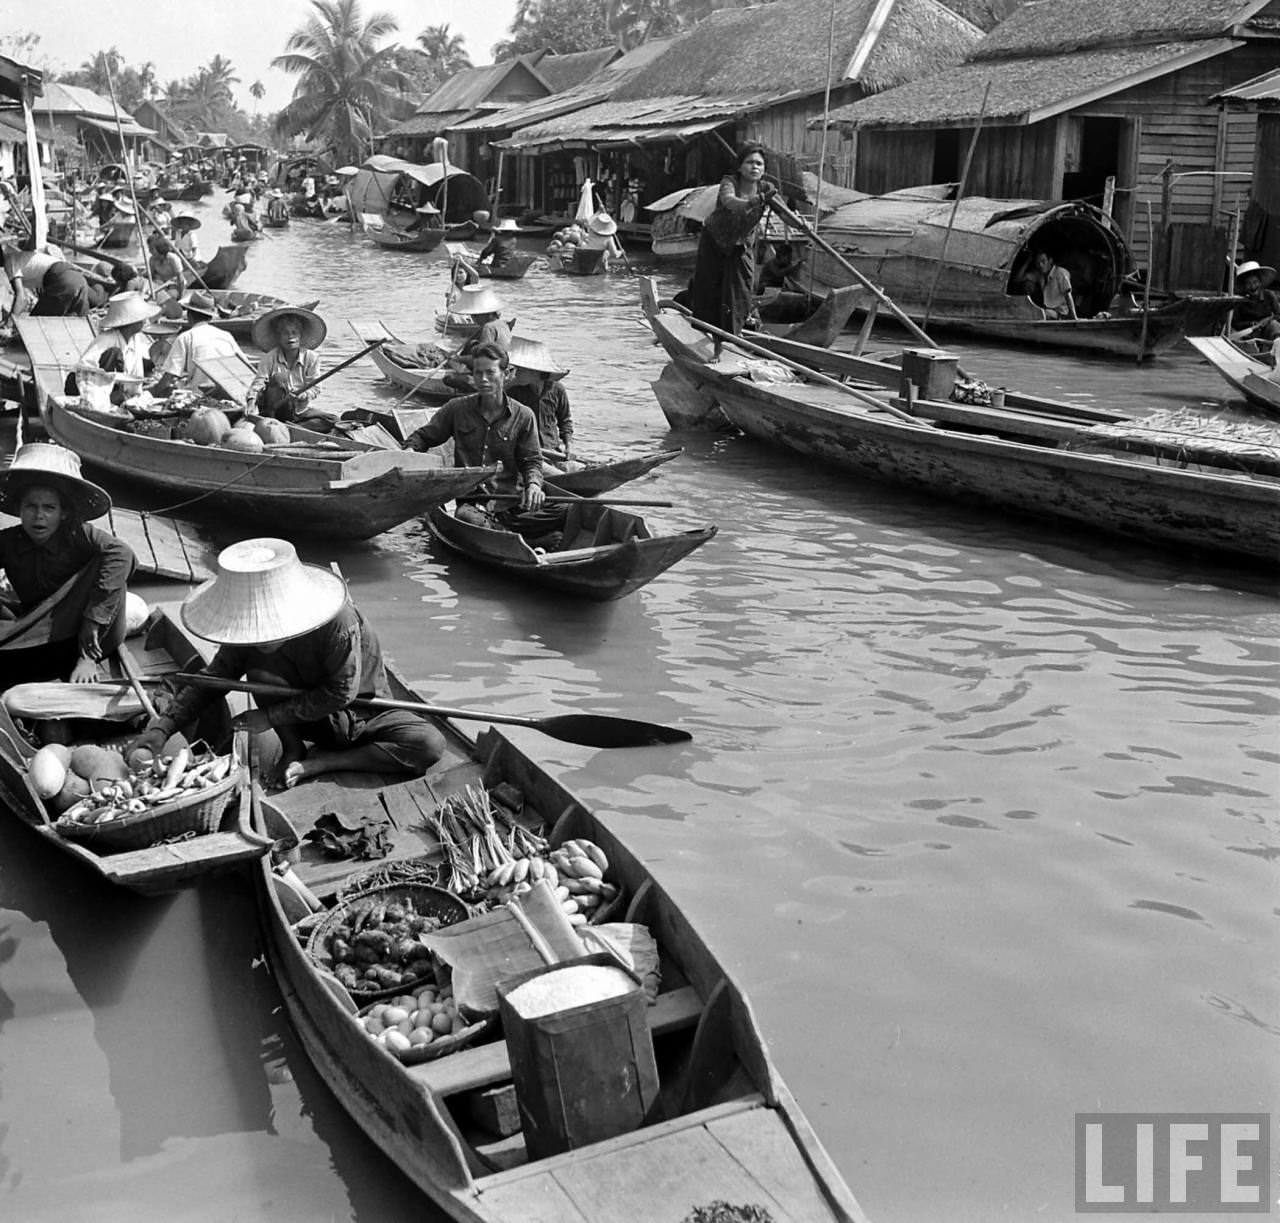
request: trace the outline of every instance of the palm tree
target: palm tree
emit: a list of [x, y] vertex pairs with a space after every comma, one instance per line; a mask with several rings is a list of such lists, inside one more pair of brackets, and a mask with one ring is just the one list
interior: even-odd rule
[[417, 40], [437, 79], [442, 82], [461, 69], [472, 66], [470, 57], [465, 48], [463, 36], [451, 32], [449, 25], [445, 24], [426, 27], [418, 36]]
[[259, 105], [266, 92], [265, 87], [260, 80], [255, 80], [250, 86], [249, 90], [250, 94], [254, 100], [254, 112], [256, 117], [258, 111]]
[[712, 5], [706, 0], [606, 0], [606, 25], [624, 50], [642, 44], [650, 39], [674, 34], [688, 28], [710, 13]]
[[376, 126], [394, 104], [396, 91], [404, 87], [407, 77], [391, 63], [398, 45], [377, 46], [380, 41], [398, 30], [397, 20], [389, 13], [377, 12], [365, 19], [358, 0], [312, 0], [313, 16], [289, 36], [285, 54], [274, 58], [271, 64], [301, 77], [292, 99], [276, 118], [276, 129], [285, 134], [304, 133], [308, 140], [322, 139], [334, 147], [339, 160], [359, 162]]
[[123, 56], [117, 48], [113, 46], [107, 51], [99, 51], [89, 60], [85, 61], [72, 76], [85, 87], [102, 96], [109, 96], [113, 79], [119, 76], [124, 61]]

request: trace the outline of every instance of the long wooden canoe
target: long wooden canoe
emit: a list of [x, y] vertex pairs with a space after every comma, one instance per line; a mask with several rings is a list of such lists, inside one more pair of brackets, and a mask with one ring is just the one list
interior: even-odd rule
[[[425, 777], [380, 789], [352, 788], [369, 779], [321, 778], [265, 799], [260, 830], [272, 837], [305, 834], [324, 811], [341, 810], [353, 818], [391, 816], [392, 861], [439, 852], [433, 837], [421, 831], [422, 817], [463, 786], [509, 782], [523, 794], [526, 811], [545, 816], [552, 844], [587, 837], [605, 851], [609, 877], [625, 895], [624, 919], [645, 925], [660, 945], [662, 983], [647, 1016], [661, 1077], [657, 1106], [640, 1129], [547, 1158], [529, 1159], [520, 1129], [503, 1138], [478, 1126], [477, 1101], [512, 1099], [512, 1065], [500, 1035], [419, 1065], [407, 1065], [371, 1040], [357, 1020], [349, 994], [311, 960], [303, 945], [310, 921], [297, 926], [298, 894], [264, 859], [257, 873], [268, 960], [301, 1043], [338, 1100], [380, 1149], [452, 1220], [469, 1223], [678, 1223], [718, 1201], [764, 1209], [776, 1223], [861, 1223], [865, 1216], [775, 1068], [747, 998], [668, 892], [623, 841], [535, 762], [492, 728], [472, 742], [442, 722], [449, 752]], [[305, 839], [293, 873], [324, 902], [331, 902], [361, 864], [324, 858]]]
[[955, 403], [905, 399], [890, 388], [873, 384], [844, 390], [819, 382], [773, 383], [752, 381], [740, 360], [712, 361], [712, 342], [676, 311], [659, 307], [647, 317], [670, 362], [656, 388], [661, 406], [684, 427], [721, 417], [746, 434], [786, 450], [834, 464], [868, 478], [907, 486], [932, 495], [969, 500], [1004, 510], [1085, 526], [1128, 539], [1201, 550], [1219, 559], [1272, 564], [1280, 557], [1280, 486], [1274, 456], [1248, 460], [1173, 436], [1143, 434], [1138, 421], [1091, 421], [1035, 403], [1032, 399], [998, 410]]
[[[271, 843], [250, 826], [250, 788], [246, 785], [229, 803], [218, 830], [123, 852], [108, 853], [62, 836], [54, 826], [55, 815], [37, 795], [28, 778], [26, 766], [36, 750], [0, 701], [0, 806], [27, 825], [57, 850], [77, 860], [104, 880], [144, 895], [164, 894], [192, 884], [212, 872], [238, 867], [263, 855]], [[160, 609], [151, 621], [140, 649], [135, 638], [129, 643], [143, 676], [157, 676], [199, 665], [208, 648], [198, 646], [166, 611]], [[231, 737], [230, 715], [225, 701], [212, 704], [202, 718], [198, 733], [221, 752], [229, 749]], [[121, 678], [116, 662], [111, 660], [117, 678]]]
[[[841, 257], [888, 294], [905, 313], [929, 328], [970, 333], [993, 339], [1145, 358], [1179, 343], [1185, 335], [1211, 332], [1220, 325], [1236, 299], [1226, 296], [1158, 296], [1147, 310], [1134, 297], [1126, 279], [1134, 266], [1130, 250], [1112, 221], [1098, 209], [1085, 203], [963, 198], [956, 207], [943, 188], [923, 187], [860, 199], [839, 207], [819, 222], [819, 235]], [[1046, 250], [1071, 274], [1079, 320], [1046, 319], [1028, 295], [1026, 276], [1035, 251]], [[854, 283], [854, 276], [827, 250], [815, 245], [807, 250], [807, 266], [795, 277], [796, 287], [820, 292]]]
[[[272, 295], [242, 290], [226, 289], [210, 291], [218, 308], [218, 316], [210, 320], [212, 325], [233, 335], [242, 343], [251, 339], [253, 326], [264, 313], [292, 304]], [[318, 299], [300, 303], [301, 308], [313, 310], [318, 303]]]
[[1274, 368], [1246, 352], [1231, 340], [1220, 336], [1187, 336], [1188, 342], [1208, 360], [1223, 378], [1251, 404], [1274, 416], [1280, 416], [1280, 382], [1276, 381], [1276, 372]]
[[126, 431], [75, 410], [76, 400], [52, 395], [46, 400], [42, 420], [51, 439], [77, 452], [88, 469], [169, 499], [166, 512], [187, 516], [228, 515], [261, 524], [268, 521], [277, 533], [365, 540], [421, 514], [434, 505], [466, 494], [493, 473], [493, 469], [448, 467], [440, 454], [389, 450], [351, 439], [335, 442], [292, 426], [292, 444], [255, 453]]
[[597, 601], [611, 601], [636, 591], [717, 534], [714, 525], [675, 534], [653, 536], [642, 516], [585, 499], [567, 506], [562, 526], [554, 534], [554, 542], [541, 547], [539, 539], [527, 540], [515, 531], [492, 528], [459, 519], [447, 506], [433, 507], [426, 520], [432, 535], [451, 551], [530, 584]]

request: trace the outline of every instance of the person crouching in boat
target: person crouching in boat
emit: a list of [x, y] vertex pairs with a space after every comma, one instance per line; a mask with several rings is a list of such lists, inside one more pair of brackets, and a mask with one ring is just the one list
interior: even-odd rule
[[111, 296], [99, 333], [78, 359], [81, 364], [95, 365], [104, 370], [122, 373], [131, 377], [142, 378], [149, 372], [151, 343], [143, 331], [145, 324], [160, 314], [160, 308], [135, 291], [128, 291]]
[[191, 291], [180, 302], [185, 312], [184, 328], [174, 337], [167, 353], [159, 364], [160, 376], [151, 392], [155, 398], [166, 398], [174, 389], [185, 388], [195, 389], [203, 377], [199, 368], [200, 363], [227, 357], [240, 358], [240, 348], [229, 333], [211, 325], [217, 314], [216, 300], [207, 292]]
[[111, 509], [111, 500], [102, 488], [82, 478], [79, 457], [67, 448], [48, 443], [30, 443], [19, 448], [8, 469], [0, 473], [0, 509], [19, 518], [19, 525], [0, 531], [0, 563], [16, 598], [16, 605], [0, 605], [0, 641], [6, 636], [6, 622], [30, 615], [48, 600], [50, 622], [42, 645], [3, 652], [3, 686], [59, 679], [84, 684], [98, 680], [102, 660], [116, 649], [125, 636], [125, 591], [136, 562], [131, 548], [115, 536], [88, 524]]
[[254, 322], [252, 334], [254, 345], [265, 350], [247, 394], [247, 407], [262, 416], [300, 425], [317, 432], [331, 432], [336, 418], [314, 405], [320, 388], [308, 386], [320, 376], [321, 364], [316, 350], [326, 337], [327, 327], [319, 315], [300, 307], [282, 307], [267, 312]]
[[510, 363], [507, 386], [510, 397], [526, 405], [533, 411], [538, 425], [540, 446], [545, 464], [550, 463], [560, 471], [578, 470], [583, 466], [572, 458], [574, 430], [569, 398], [562, 382], [569, 372], [567, 368], [559, 367], [545, 344], [513, 335], [508, 355]]
[[[220, 647], [202, 674], [221, 679], [286, 686], [299, 691], [296, 696], [257, 696], [256, 707], [236, 715], [233, 726], [261, 736], [273, 731], [280, 744], [276, 780], [287, 788], [311, 777], [334, 771], [420, 775], [445, 753], [444, 737], [431, 722], [407, 710], [367, 710], [355, 704], [361, 698], [392, 697], [377, 636], [350, 599], [344, 581], [326, 568], [302, 563], [290, 542], [258, 537], [232, 545], [219, 553], [216, 576], [193, 592], [180, 607], [181, 618], [188, 631]], [[170, 733], [192, 727], [205, 706], [221, 697], [221, 691], [193, 683], [180, 687], [167, 711], [150, 721], [130, 749], [143, 746], [157, 753]], [[261, 745], [267, 755], [274, 745], [265, 740]]]
[[1272, 341], [1280, 338], [1280, 294], [1271, 287], [1277, 278], [1275, 269], [1251, 260], [1236, 267], [1236, 291], [1245, 300], [1232, 312], [1233, 338]]
[[[507, 395], [504, 378], [509, 364], [507, 349], [488, 343], [475, 350], [472, 371], [477, 393], [455, 397], [438, 409], [426, 423], [407, 437], [404, 449], [424, 451], [454, 439], [454, 464], [460, 467], [481, 467], [501, 463], [502, 469], [493, 491], [514, 492], [519, 488], [521, 510], [534, 512], [544, 504], [543, 467], [537, 422], [531, 409]], [[481, 518], [488, 518], [481, 511], [474, 511]], [[466, 521], [476, 519], [460, 514]]]

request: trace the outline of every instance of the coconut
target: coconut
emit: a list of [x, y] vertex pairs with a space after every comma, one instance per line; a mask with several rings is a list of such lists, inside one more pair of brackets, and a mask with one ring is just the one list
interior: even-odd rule
[[234, 428], [227, 430], [220, 443], [223, 447], [244, 452], [262, 452], [264, 448], [264, 442], [250, 426], [249, 428]]
[[142, 597], [131, 591], [127, 591], [125, 595], [125, 619], [126, 635], [132, 635], [138, 632], [144, 625], [150, 613], [149, 606]]
[[220, 439], [230, 430], [230, 421], [225, 413], [216, 408], [204, 407], [193, 412], [186, 426], [186, 437], [199, 445], [210, 445], [219, 443]]
[[291, 435], [287, 425], [277, 419], [266, 417], [259, 417], [253, 423], [253, 429], [266, 445], [288, 443], [291, 439]]

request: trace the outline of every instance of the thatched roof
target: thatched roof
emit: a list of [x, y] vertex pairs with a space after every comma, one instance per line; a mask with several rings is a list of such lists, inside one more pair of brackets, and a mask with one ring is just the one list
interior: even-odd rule
[[544, 96], [553, 91], [541, 77], [538, 70], [521, 58], [499, 63], [461, 69], [418, 105], [414, 115], [436, 115], [454, 112], [467, 112], [483, 105], [498, 88], [510, 77], [518, 75], [524, 78], [528, 86], [526, 97]]
[[[784, 97], [823, 91], [829, 81], [834, 85], [855, 81], [870, 90], [890, 87], [959, 60], [979, 41], [980, 31], [937, 0], [778, 0], [774, 3], [716, 11], [673, 42], [668, 51], [615, 95], [617, 99], [669, 96], [728, 96], [752, 90]], [[834, 2], [835, 39], [828, 65], [828, 32]], [[854, 75], [846, 75], [857, 57]]]
[[1141, 44], [1179, 42], [1221, 36], [1268, 5], [1269, 0], [1038, 0], [1025, 4], [987, 35], [972, 57], [976, 59], [1016, 58], [1062, 54], [1094, 47], [1130, 47]]
[[[831, 111], [831, 125], [842, 127], [929, 127], [971, 125], [981, 116], [987, 124], [1030, 124], [1222, 53], [1242, 45], [1233, 39], [1215, 39], [1118, 49], [1086, 51], [1073, 54], [993, 61], [972, 61]], [[982, 107], [989, 82], [991, 88]]]
[[555, 94], [576, 86], [622, 55], [622, 51], [617, 45], [586, 51], [545, 56], [537, 62], [537, 72]]

